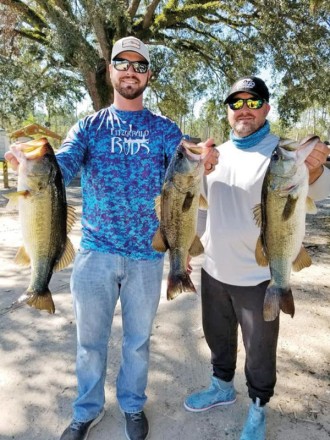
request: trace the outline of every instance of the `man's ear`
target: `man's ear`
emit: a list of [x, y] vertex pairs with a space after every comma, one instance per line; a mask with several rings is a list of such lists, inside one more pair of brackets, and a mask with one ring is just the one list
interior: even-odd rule
[[270, 104], [267, 102], [265, 103], [266, 107], [266, 116], [267, 116], [271, 108]]
[[110, 63], [109, 65], [109, 69], [110, 77], [112, 76], [113, 65]]

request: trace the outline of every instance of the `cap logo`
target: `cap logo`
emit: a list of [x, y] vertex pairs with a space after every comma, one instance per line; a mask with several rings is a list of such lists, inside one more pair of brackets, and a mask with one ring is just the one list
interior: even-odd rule
[[241, 88], [251, 88], [251, 89], [255, 87], [255, 82], [251, 79], [245, 79], [241, 81], [236, 85], [236, 89]]
[[128, 47], [134, 47], [138, 49], [140, 49], [141, 46], [140, 41], [133, 39], [129, 40], [126, 40], [122, 42], [122, 46], [123, 48]]

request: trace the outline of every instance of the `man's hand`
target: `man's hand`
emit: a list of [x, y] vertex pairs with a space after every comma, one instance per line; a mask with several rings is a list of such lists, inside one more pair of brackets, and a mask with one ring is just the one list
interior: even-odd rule
[[9, 151], [6, 152], [4, 156], [5, 160], [9, 163], [14, 171], [17, 171], [19, 164], [19, 156], [22, 154], [20, 150], [21, 143], [13, 143], [12, 145], [11, 143]]
[[199, 143], [198, 145], [209, 150], [206, 155], [204, 159], [204, 175], [207, 175], [214, 171], [215, 167], [218, 163], [219, 153], [214, 147], [215, 147], [214, 141], [211, 137], [204, 142]]
[[323, 142], [319, 141], [315, 146], [311, 153], [307, 158], [305, 162], [309, 170], [309, 184], [311, 184], [317, 180], [323, 172], [323, 165], [326, 161], [328, 156], [330, 153], [330, 148]]

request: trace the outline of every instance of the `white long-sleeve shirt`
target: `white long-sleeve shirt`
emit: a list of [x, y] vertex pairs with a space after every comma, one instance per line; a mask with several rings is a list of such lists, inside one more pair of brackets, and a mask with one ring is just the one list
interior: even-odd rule
[[[253, 215], [253, 209], [256, 204], [260, 203], [262, 186], [271, 155], [279, 140], [277, 136], [269, 133], [257, 146], [245, 150], [239, 149], [230, 141], [216, 147], [220, 153], [219, 162], [214, 172], [206, 177], [206, 190], [209, 207], [207, 211], [200, 211], [198, 233], [203, 229], [203, 222], [206, 218], [206, 228], [202, 238], [205, 251], [205, 258], [203, 267], [209, 275], [218, 280], [228, 284], [240, 286], [251, 286], [256, 285], [270, 278], [269, 268], [259, 266], [255, 259], [255, 249], [260, 229], [255, 223]], [[330, 192], [330, 170], [326, 169], [318, 180], [310, 186], [310, 196], [316, 200], [324, 199]]]

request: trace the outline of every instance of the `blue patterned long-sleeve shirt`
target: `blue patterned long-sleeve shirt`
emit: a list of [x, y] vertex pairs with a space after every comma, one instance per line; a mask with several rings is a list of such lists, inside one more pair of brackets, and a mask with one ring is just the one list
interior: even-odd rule
[[166, 167], [182, 137], [182, 133], [176, 124], [167, 118], [153, 113], [146, 109], [132, 112], [117, 110], [113, 105], [81, 120], [70, 130], [57, 157], [66, 184], [67, 186], [80, 169], [83, 200], [81, 246], [86, 249], [122, 255], [135, 259], [160, 259], [161, 254], [153, 250], [151, 242], [158, 225], [158, 221], [155, 212], [155, 197], [160, 194], [165, 175]]

